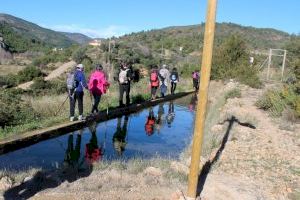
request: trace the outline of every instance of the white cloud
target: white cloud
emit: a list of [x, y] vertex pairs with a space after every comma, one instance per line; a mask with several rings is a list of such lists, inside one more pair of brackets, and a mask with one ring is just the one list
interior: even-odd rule
[[125, 34], [126, 33], [130, 32], [128, 27], [123, 26], [111, 25], [107, 27], [103, 28], [98, 28], [92, 29], [94, 28], [88, 28], [75, 24], [71, 24], [67, 25], [55, 25], [51, 26], [43, 25], [41, 26], [57, 31], [68, 32], [77, 33], [81, 33], [93, 38], [106, 38], [114, 36], [117, 37]]

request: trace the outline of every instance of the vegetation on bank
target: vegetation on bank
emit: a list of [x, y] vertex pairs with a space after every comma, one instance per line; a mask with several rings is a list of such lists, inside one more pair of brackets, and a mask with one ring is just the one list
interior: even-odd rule
[[273, 89], [268, 90], [257, 102], [256, 105], [260, 108], [269, 111], [271, 115], [277, 117], [282, 115], [284, 111], [289, 112], [290, 118], [300, 118], [300, 61], [299, 57], [300, 53], [300, 37], [295, 37], [290, 40], [286, 47], [289, 53], [290, 57], [290, 64], [292, 65], [291, 72], [289, 76], [286, 81], [281, 88]]

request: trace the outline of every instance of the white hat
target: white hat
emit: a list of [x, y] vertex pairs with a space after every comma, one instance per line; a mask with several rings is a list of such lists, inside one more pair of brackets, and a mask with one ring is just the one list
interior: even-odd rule
[[164, 64], [163, 63], [162, 68], [166, 68], [167, 66], [168, 65]]
[[84, 68], [83, 64], [78, 64], [76, 67], [80, 69], [83, 69]]

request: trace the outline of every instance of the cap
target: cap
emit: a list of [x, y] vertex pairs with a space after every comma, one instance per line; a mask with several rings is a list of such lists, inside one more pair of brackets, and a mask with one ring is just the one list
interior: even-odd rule
[[78, 64], [76, 67], [80, 69], [83, 69], [84, 68], [83, 64]]

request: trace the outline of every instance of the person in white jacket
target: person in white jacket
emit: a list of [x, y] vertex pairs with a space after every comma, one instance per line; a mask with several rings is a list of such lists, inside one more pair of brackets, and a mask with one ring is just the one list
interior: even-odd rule
[[170, 73], [168, 69], [167, 70], [167, 65], [164, 64], [160, 70], [159, 71], [160, 84], [161, 96], [163, 97], [165, 96], [167, 92], [167, 88], [170, 81], [169, 78], [170, 80], [169, 76], [170, 78]]

